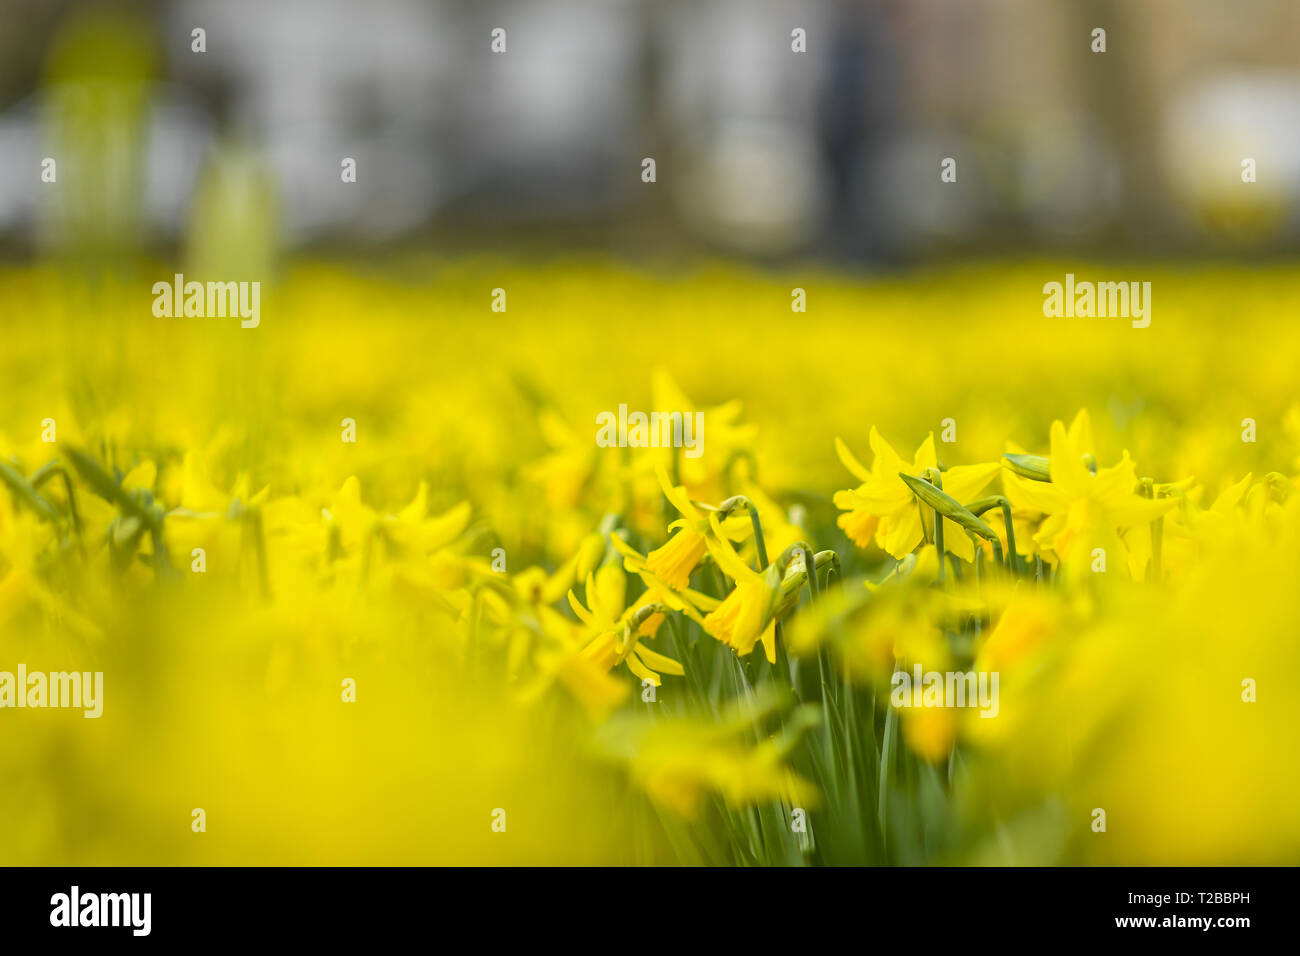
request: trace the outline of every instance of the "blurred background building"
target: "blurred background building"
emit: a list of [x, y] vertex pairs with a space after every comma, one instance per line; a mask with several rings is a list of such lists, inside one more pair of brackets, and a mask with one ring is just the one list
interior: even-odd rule
[[[189, 250], [249, 236], [276, 250], [379, 251], [410, 244], [440, 249], [605, 248], [635, 256], [711, 252], [757, 257], [816, 256], [837, 263], [889, 264], [956, 255], [1037, 252], [1274, 255], [1300, 246], [1300, 4], [1292, 0], [368, 0], [190, 0], [130, 3], [0, 0], [0, 250], [14, 257], [60, 248]], [[943, 159], [956, 159], [957, 182], [940, 182]], [[57, 183], [42, 183], [42, 160], [56, 159]], [[342, 159], [356, 160], [356, 183], [341, 182]], [[1255, 160], [1257, 182], [1242, 183], [1242, 161]], [[656, 182], [641, 181], [645, 157], [656, 159]], [[505, 53], [490, 49], [495, 28], [505, 29]], [[1105, 29], [1105, 53], [1092, 52], [1097, 27]], [[205, 52], [193, 51], [195, 28], [205, 31]], [[250, 259], [272, 254], [243, 241]]]

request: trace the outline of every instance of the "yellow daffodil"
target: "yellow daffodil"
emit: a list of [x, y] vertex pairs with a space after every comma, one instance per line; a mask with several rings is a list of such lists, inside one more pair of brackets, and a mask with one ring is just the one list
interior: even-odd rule
[[[912, 461], [905, 461], [873, 426], [869, 438], [874, 457], [871, 469], [864, 468], [841, 439], [836, 438], [836, 449], [842, 464], [863, 483], [856, 489], [836, 492], [833, 503], [846, 513], [839, 517], [838, 524], [855, 544], [865, 548], [873, 541], [893, 557], [901, 559], [921, 544], [933, 520], [933, 511], [918, 502], [914, 494], [899, 476], [900, 472], [923, 478], [926, 470], [938, 468], [933, 432], [919, 446]], [[996, 463], [952, 467], [942, 473], [942, 490], [963, 505], [977, 497], [997, 473], [1000, 466]], [[974, 548], [967, 534], [960, 526], [945, 518], [943, 524], [945, 549], [968, 561], [973, 560]]]
[[688, 457], [679, 450], [658, 450], [654, 457], [656, 466], [661, 467], [670, 454], [676, 454], [681, 483], [696, 500], [719, 500], [725, 496], [725, 467], [739, 455], [752, 454], [758, 430], [754, 424], [740, 422], [744, 403], [733, 399], [721, 405], [700, 409], [688, 398], [668, 371], [661, 367], [653, 371], [651, 376], [652, 408], [662, 413], [703, 414], [704, 428], [702, 450], [708, 452], [697, 457]]
[[1151, 499], [1140, 496], [1135, 490], [1138, 483], [1134, 463], [1125, 451], [1119, 464], [1093, 471], [1089, 464], [1093, 449], [1091, 425], [1086, 409], [1080, 411], [1068, 429], [1059, 419], [1051, 425], [1050, 483], [1027, 479], [1005, 470], [1002, 477], [1007, 496], [1015, 507], [1046, 515], [1034, 539], [1053, 561], [1065, 561], [1077, 567], [1090, 567], [1097, 548], [1116, 557], [1126, 555], [1119, 533], [1147, 523], [1169, 512], [1177, 504], [1174, 498]]
[[706, 552], [706, 540], [709, 527], [708, 516], [693, 504], [682, 486], [673, 486], [661, 464], [656, 464], [656, 474], [664, 494], [682, 517], [668, 526], [674, 533], [665, 544], [649, 553], [646, 560], [646, 569], [679, 592], [688, 586], [691, 574]]
[[538, 415], [539, 432], [551, 450], [541, 459], [529, 465], [525, 473], [527, 479], [541, 486], [547, 506], [561, 512], [574, 507], [591, 475], [595, 461], [595, 449], [589, 437], [579, 434], [555, 409], [545, 408]]
[[663, 612], [640, 614], [644, 609], [658, 607], [656, 592], [648, 590], [630, 606], [626, 606], [627, 575], [619, 564], [607, 564], [588, 577], [586, 583], [587, 608], [578, 600], [571, 589], [568, 593], [568, 601], [575, 614], [588, 626], [590, 636], [582, 654], [607, 670], [622, 662], [641, 680], [648, 680], [657, 687], [662, 683], [658, 672], [680, 676], [685, 673], [680, 663], [654, 651], [642, 642], [642, 638], [654, 637], [664, 620]]
[[[682, 517], [668, 526], [673, 533], [665, 544], [649, 553], [645, 560], [646, 570], [674, 590], [681, 591], [688, 587], [691, 574], [707, 551], [707, 540], [711, 533], [710, 512], [697, 506], [687, 495], [684, 487], [673, 485], [661, 463], [656, 463], [655, 472], [663, 493]], [[751, 529], [748, 520], [739, 515], [729, 517], [725, 533], [735, 536], [743, 536]]]
[[762, 642], [769, 662], [776, 662], [776, 641], [775, 634], [776, 612], [782, 593], [782, 575], [775, 564], [770, 564], [761, 572], [757, 572], [744, 562], [727, 539], [716, 514], [710, 515], [714, 533], [708, 540], [708, 549], [721, 570], [734, 581], [735, 586], [715, 609], [706, 616], [703, 623], [706, 632], [744, 657], [751, 653], [756, 643]]
[[653, 600], [660, 602], [702, 624], [701, 611], [711, 611], [720, 603], [719, 599], [690, 588], [675, 589], [649, 569], [647, 558], [635, 550], [617, 533], [612, 533], [609, 540], [617, 552], [623, 556], [625, 569], [637, 574], [654, 596]]
[[[1288, 864], [1300, 858], [1300, 776], [1289, 767], [1299, 721], [1300, 415], [1293, 381], [1300, 326], [1277, 319], [1294, 300], [1295, 268], [1144, 270], [1173, 290], [1149, 331], [1052, 321], [1009, 302], [1042, 283], [1042, 263], [952, 277], [818, 281], [807, 321], [792, 328], [782, 279], [710, 267], [668, 282], [590, 262], [440, 267], [431, 279], [286, 260], [268, 292], [263, 326], [150, 315], [143, 278], [17, 263], [0, 270], [5, 327], [0, 366], [0, 845], [18, 865], [243, 863], [259, 837], [271, 863], [744, 864]], [[105, 674], [103, 722], [70, 711], [11, 710], [18, 670]], [[999, 707], [893, 706], [893, 674], [997, 672]], [[626, 402], [629, 410], [686, 416], [679, 447], [609, 447], [592, 417]], [[1035, 448], [1008, 445], [1081, 403], [1104, 402], [1110, 430], [1150, 471], [1096, 456], [1086, 414], [1057, 423]], [[157, 839], [155, 809], [219, 806], [221, 839]], [[909, 457], [869, 429], [856, 453], [833, 439], [874, 420], [907, 430], [939, 414], [955, 416]], [[487, 314], [482, 291], [504, 283], [520, 310]], [[96, 800], [107, 793], [121, 812], [97, 827]], [[1109, 835], [1088, 829], [1097, 807], [1109, 813]], [[870, 338], [870, 375], [858, 350], [839, 345]], [[1022, 456], [1002, 469], [979, 464], [1002, 452]], [[810, 588], [807, 545], [825, 571]], [[957, 301], [967, 320], [941, 322]]]

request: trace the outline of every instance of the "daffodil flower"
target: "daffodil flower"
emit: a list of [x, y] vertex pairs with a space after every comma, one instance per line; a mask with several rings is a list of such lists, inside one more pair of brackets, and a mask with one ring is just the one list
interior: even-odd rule
[[573, 622], [551, 606], [557, 591], [567, 590], [567, 580], [559, 573], [548, 576], [543, 569], [534, 566], [513, 577], [509, 590], [514, 596], [504, 620], [500, 621], [508, 642], [507, 671], [513, 678], [520, 677], [531, 659], [535, 676], [522, 679], [518, 697], [521, 703], [532, 704], [541, 699], [548, 688], [557, 683], [565, 688], [593, 721], [603, 720], [627, 695], [628, 687], [609, 673], [613, 663], [606, 663], [586, 648], [591, 641], [588, 622]]
[[385, 516], [382, 521], [384, 528], [395, 541], [410, 548], [417, 554], [429, 554], [444, 547], [460, 536], [468, 524], [471, 514], [471, 507], [468, 501], [460, 502], [441, 514], [430, 516], [428, 509], [428, 487], [426, 482], [420, 481], [415, 498], [397, 514]]
[[626, 606], [626, 573], [618, 564], [606, 564], [586, 580], [587, 608], [580, 603], [571, 589], [568, 593], [568, 601], [574, 612], [589, 629], [590, 639], [581, 653], [607, 671], [622, 662], [641, 680], [660, 686], [659, 672], [680, 676], [685, 672], [680, 663], [650, 649], [641, 640], [655, 635], [665, 618], [654, 590], [648, 590], [630, 606]]
[[[711, 533], [711, 509], [699, 507], [688, 496], [683, 486], [673, 486], [661, 463], [656, 465], [656, 475], [664, 494], [682, 517], [668, 526], [673, 533], [665, 544], [649, 553], [645, 560], [646, 569], [656, 578], [664, 582], [672, 589], [680, 592], [688, 587], [690, 576], [707, 551], [707, 540]], [[738, 523], [734, 532], [729, 527], [726, 531], [734, 537], [741, 537], [751, 529], [746, 521], [743, 529]]]
[[1049, 558], [1085, 566], [1093, 550], [1101, 548], [1120, 557], [1127, 553], [1119, 533], [1161, 517], [1175, 507], [1176, 498], [1145, 498], [1134, 492], [1138, 482], [1134, 464], [1126, 451], [1118, 464], [1094, 471], [1089, 462], [1093, 446], [1091, 425], [1086, 410], [1081, 410], [1068, 429], [1060, 420], [1053, 422], [1050, 433], [1050, 482], [1033, 481], [1006, 470], [1002, 476], [1007, 497], [1017, 509], [1038, 512], [1046, 516], [1033, 539]]
[[714, 533], [707, 541], [707, 548], [721, 570], [735, 582], [735, 586], [718, 607], [704, 618], [705, 631], [743, 657], [751, 653], [756, 643], [762, 641], [769, 664], [776, 662], [775, 624], [777, 607], [782, 596], [782, 573], [775, 562], [760, 572], [755, 571], [737, 553], [725, 535], [716, 513], [710, 515]]
[[[869, 440], [875, 457], [871, 469], [864, 468], [841, 439], [836, 438], [836, 449], [842, 464], [863, 483], [857, 489], [838, 491], [833, 501], [845, 514], [839, 515], [838, 524], [855, 544], [865, 548], [873, 541], [893, 557], [900, 559], [913, 552], [925, 537], [925, 522], [932, 520], [933, 510], [919, 502], [899, 473], [922, 476], [927, 469], [939, 469], [932, 432], [921, 445], [911, 462], [904, 460], [873, 426]], [[964, 504], [976, 497], [1000, 470], [998, 462], [954, 467], [941, 473], [944, 493]], [[969, 562], [974, 559], [974, 546], [965, 531], [951, 520], [943, 518], [944, 549]]]
[[666, 582], [672, 589], [680, 591], [688, 586], [691, 574], [706, 552], [706, 540], [709, 524], [707, 515], [693, 504], [683, 487], [672, 485], [661, 463], [656, 463], [655, 472], [664, 494], [682, 517], [669, 526], [669, 530], [675, 532], [664, 545], [650, 552], [646, 560], [646, 567], [652, 574]]
[[701, 592], [689, 588], [675, 589], [649, 569], [647, 557], [636, 551], [618, 533], [610, 533], [610, 541], [617, 552], [623, 556], [625, 569], [637, 574], [655, 595], [655, 599], [684, 614], [702, 625], [701, 611], [711, 611], [719, 605], [719, 600]]
[[[758, 434], [758, 428], [754, 424], [740, 422], [744, 404], [736, 399], [717, 406], [699, 408], [687, 397], [667, 370], [661, 367], [652, 372], [652, 408], [662, 413], [680, 413], [685, 416], [703, 412], [708, 454], [693, 458], [677, 452], [677, 469], [674, 473], [682, 485], [699, 500], [718, 500], [723, 497], [727, 465], [738, 457], [751, 454]], [[654, 455], [657, 465], [670, 458], [671, 450], [654, 449], [649, 451]]]
[[596, 458], [590, 439], [580, 434], [554, 409], [544, 407], [538, 415], [539, 431], [551, 450], [542, 458], [528, 465], [524, 472], [526, 478], [541, 488], [549, 507], [558, 512], [573, 508], [579, 503], [583, 491], [591, 477]]
[[370, 533], [378, 519], [377, 513], [362, 501], [359, 478], [350, 475], [337, 493], [333, 495], [323, 515], [332, 528], [336, 529], [341, 545], [349, 552], [355, 550]]
[[629, 691], [626, 683], [616, 679], [596, 661], [578, 651], [546, 646], [536, 654], [537, 677], [522, 688], [516, 697], [521, 704], [530, 705], [539, 702], [551, 686], [558, 683], [565, 689], [593, 721], [602, 721], [625, 699]]

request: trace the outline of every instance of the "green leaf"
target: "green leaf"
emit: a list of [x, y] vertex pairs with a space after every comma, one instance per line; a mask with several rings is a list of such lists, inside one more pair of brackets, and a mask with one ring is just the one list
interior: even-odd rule
[[95, 493], [106, 500], [120, 507], [124, 513], [145, 519], [148, 515], [141, 503], [124, 491], [100, 465], [97, 461], [88, 455], [74, 448], [68, 448], [63, 451], [77, 471]]
[[4, 462], [0, 462], [0, 478], [12, 491], [17, 499], [32, 508], [43, 520], [52, 521], [57, 520], [57, 513], [51, 504], [37, 492], [35, 488], [15, 469]]

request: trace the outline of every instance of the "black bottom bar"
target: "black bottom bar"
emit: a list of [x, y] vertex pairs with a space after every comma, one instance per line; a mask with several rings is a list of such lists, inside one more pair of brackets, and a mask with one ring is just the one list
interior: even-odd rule
[[811, 944], [821, 935], [850, 933], [865, 945], [885, 940], [921, 940], [952, 932], [953, 942], [1082, 937], [1229, 941], [1268, 926], [1279, 931], [1295, 874], [1285, 869], [1031, 869], [647, 870], [542, 872], [522, 869], [50, 869], [0, 869], [0, 922], [7, 943], [24, 939], [52, 942], [75, 935], [79, 943], [157, 940], [171, 942], [316, 941], [397, 942], [419, 933], [434, 943], [461, 940], [466, 932], [492, 943], [518, 934], [521, 942], [574, 939], [655, 939], [683, 942], [713, 937], [769, 944], [787, 934]]

